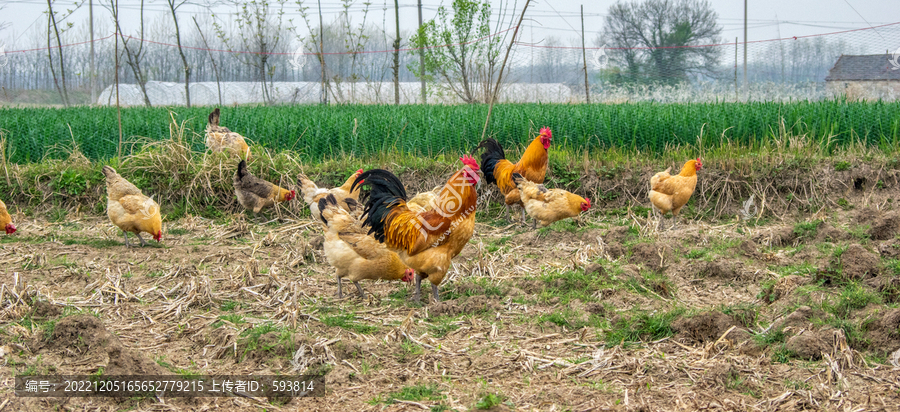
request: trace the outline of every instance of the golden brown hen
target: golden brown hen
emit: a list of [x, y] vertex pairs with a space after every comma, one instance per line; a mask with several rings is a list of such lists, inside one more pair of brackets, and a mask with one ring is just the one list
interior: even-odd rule
[[214, 153], [228, 150], [236, 154], [245, 160], [249, 160], [250, 156], [250, 149], [242, 135], [231, 131], [226, 127], [219, 125], [220, 113], [219, 108], [215, 108], [208, 118], [208, 124], [206, 128], [206, 145]]
[[527, 181], [521, 174], [514, 173], [512, 177], [518, 188], [524, 207], [528, 214], [544, 227], [563, 219], [577, 216], [581, 213], [587, 211], [591, 206], [590, 200], [561, 189], [547, 189], [544, 185]]
[[414, 271], [405, 265], [396, 253], [387, 249], [384, 245], [371, 236], [362, 228], [359, 221], [338, 205], [336, 197], [332, 194], [328, 194], [317, 202], [318, 208], [321, 212], [320, 217], [326, 227], [324, 246], [324, 253], [329, 263], [337, 269], [338, 298], [343, 298], [341, 280], [346, 278], [354, 283], [362, 299], [365, 295], [358, 281], [365, 279], [372, 280], [401, 280], [408, 283], [413, 279]]
[[16, 229], [15, 225], [12, 223], [12, 219], [6, 207], [5, 203], [0, 199], [0, 226], [4, 227], [6, 234], [11, 234], [15, 233]]
[[670, 168], [663, 172], [658, 173], [651, 178], [651, 189], [648, 195], [655, 209], [663, 215], [671, 211], [673, 214], [673, 224], [671, 228], [675, 228], [677, 224], [677, 218], [680, 210], [690, 199], [696, 187], [697, 181], [697, 171], [701, 170], [703, 164], [698, 157], [696, 160], [690, 160], [685, 163], [678, 175], [672, 176], [668, 173]]
[[106, 178], [108, 200], [107, 209], [108, 216], [112, 223], [124, 231], [125, 247], [129, 247], [127, 232], [135, 233], [143, 247], [146, 243], [140, 235], [141, 232], [150, 233], [157, 242], [161, 242], [161, 219], [159, 206], [153, 199], [146, 196], [134, 185], [122, 177], [111, 166], [104, 166], [102, 170]]

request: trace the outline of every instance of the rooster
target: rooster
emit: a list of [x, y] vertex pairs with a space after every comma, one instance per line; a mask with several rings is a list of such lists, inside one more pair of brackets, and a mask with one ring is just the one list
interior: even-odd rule
[[341, 280], [346, 278], [353, 282], [362, 298], [366, 297], [358, 281], [363, 279], [376, 280], [400, 280], [404, 282], [412, 282], [414, 271], [406, 266], [395, 252], [388, 250], [384, 245], [368, 235], [353, 216], [341, 207], [333, 194], [327, 194], [317, 202], [320, 218], [327, 228], [325, 232], [324, 252], [329, 263], [337, 269], [338, 298], [343, 298]]
[[672, 229], [676, 228], [678, 214], [682, 207], [688, 202], [694, 191], [697, 183], [697, 171], [701, 170], [702, 163], [699, 157], [695, 160], [688, 160], [684, 165], [678, 175], [672, 176], [669, 174], [670, 168], [665, 171], [656, 174], [650, 179], [651, 187], [649, 197], [655, 210], [657, 210], [662, 216], [671, 211], [673, 215], [673, 222]]
[[479, 167], [474, 158], [465, 155], [461, 160], [465, 167], [456, 172], [442, 188], [432, 205], [412, 209], [407, 205], [408, 197], [403, 185], [395, 175], [385, 170], [375, 169], [364, 172], [354, 181], [354, 188], [364, 182], [369, 188], [363, 216], [365, 226], [370, 227], [369, 233], [389, 248], [397, 252], [401, 259], [417, 273], [414, 301], [420, 301], [422, 278], [431, 281], [434, 300], [439, 301], [438, 288], [450, 267], [452, 258], [459, 254], [474, 233], [475, 213], [477, 198], [475, 187], [480, 178], [477, 173]]
[[298, 177], [298, 183], [303, 199], [309, 206], [312, 218], [316, 219], [320, 218], [320, 209], [318, 205], [320, 200], [330, 194], [334, 195], [339, 206], [345, 210], [358, 217], [361, 207], [358, 202], [359, 194], [359, 188], [353, 191], [350, 190], [354, 180], [364, 171], [359, 168], [342, 186], [330, 189], [320, 188], [309, 178], [302, 174]]
[[247, 161], [250, 157], [250, 149], [245, 141], [244, 137], [237, 133], [230, 131], [227, 127], [219, 126], [220, 108], [215, 108], [208, 118], [208, 124], [206, 128], [206, 146], [215, 153], [227, 150], [231, 150]]
[[111, 222], [122, 230], [125, 238], [125, 246], [129, 247], [127, 232], [132, 232], [139, 238], [142, 247], [147, 245], [139, 233], [143, 232], [148, 233], [158, 242], [162, 241], [160, 207], [153, 199], [146, 196], [134, 185], [122, 177], [111, 166], [104, 166], [102, 171], [106, 178], [108, 200], [107, 213]]
[[512, 179], [512, 173], [518, 173], [529, 181], [539, 184], [544, 182], [548, 165], [548, 151], [552, 138], [552, 131], [547, 127], [542, 127], [538, 135], [526, 149], [521, 159], [515, 165], [506, 159], [502, 146], [493, 137], [483, 140], [476, 149], [484, 148], [481, 158], [486, 181], [497, 185], [504, 197], [508, 217], [510, 205], [518, 204], [523, 207], [522, 212], [522, 220], [525, 221], [525, 211], [519, 191]]
[[248, 171], [246, 161], [241, 160], [233, 179], [234, 186], [236, 195], [240, 204], [246, 209], [251, 211], [255, 214], [265, 207], [271, 206], [277, 203], [287, 202], [293, 199], [297, 193], [293, 190], [287, 190], [269, 182], [254, 176]]
[[544, 185], [527, 181], [521, 174], [513, 173], [512, 178], [520, 193], [524, 207], [528, 214], [544, 227], [563, 219], [576, 216], [590, 209], [591, 205], [590, 200], [561, 189], [547, 189]]
[[7, 210], [5, 203], [0, 200], [0, 226], [3, 226], [7, 235], [15, 233], [16, 229], [15, 225], [12, 223], [12, 219], [10, 215]]

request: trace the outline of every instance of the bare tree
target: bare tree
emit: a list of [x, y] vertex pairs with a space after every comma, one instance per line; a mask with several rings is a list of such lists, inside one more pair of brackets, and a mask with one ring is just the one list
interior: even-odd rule
[[[61, 41], [61, 33], [72, 27], [72, 23], [67, 23], [65, 27], [61, 29], [59, 25], [79, 7], [80, 3], [75, 3], [75, 9], [70, 9], [57, 20], [57, 13], [53, 10], [53, 0], [47, 0], [48, 10], [48, 57], [50, 65], [50, 69], [53, 74], [54, 80], [63, 102], [67, 108], [70, 104], [69, 100], [66, 80], [65, 63], [64, 53]], [[57, 51], [59, 62], [59, 70], [61, 81], [61, 86], [57, 80], [55, 71], [53, 68], [53, 64], [51, 38], [51, 27], [55, 36], [57, 47]]]
[[611, 49], [610, 56], [624, 71], [621, 75], [625, 81], [658, 81], [668, 83], [684, 82], [691, 74], [714, 75], [718, 64], [719, 48], [711, 47], [690, 47], [699, 45], [718, 43], [722, 28], [717, 24], [718, 17], [708, 0], [645, 0], [627, 3], [619, 1], [609, 8], [599, 43], [604, 43]]
[[113, 3], [114, 0], [109, 0], [109, 8], [111, 11], [116, 28], [116, 32], [121, 39], [127, 60], [126, 62], [131, 69], [139, 86], [143, 96], [145, 105], [150, 107], [151, 103], [146, 88], [147, 77], [141, 68], [142, 60], [145, 54], [144, 45], [144, 0], [141, 0], [140, 9], [140, 39], [138, 39], [138, 45], [136, 49], [133, 46], [133, 42], [131, 42], [132, 47], [129, 47], [129, 43], [130, 35], [127, 39], [121, 29], [118, 10]]
[[[285, 45], [283, 21], [285, 0], [251, 0], [237, 2], [238, 10], [235, 14], [235, 22], [237, 26], [240, 48], [250, 53], [239, 53], [234, 56], [244, 64], [253, 68], [261, 85], [264, 100], [269, 104], [274, 104], [274, 97], [267, 82], [267, 75], [271, 77], [274, 73], [274, 66], [269, 63], [272, 54], [282, 51]], [[229, 51], [233, 51], [230, 37], [221, 24], [214, 22], [218, 37], [225, 43]], [[273, 3], [278, 10], [272, 10]]]
[[222, 103], [222, 95], [221, 88], [219, 71], [209, 45], [198, 23], [197, 22], [196, 18], [192, 17], [198, 32], [204, 44], [204, 46], [207, 50], [209, 57], [213, 67], [213, 71], [215, 76], [217, 88], [218, 96], [218, 102], [221, 107]]
[[189, 85], [191, 74], [191, 68], [188, 63], [182, 48], [179, 25], [176, 12], [177, 8], [186, 3], [186, 0], [183, 0], [179, 2], [175, 0], [167, 0], [174, 24], [175, 31], [175, 35], [179, 53], [183, 64], [184, 73], [185, 93], [186, 105], [189, 109], [191, 106]]

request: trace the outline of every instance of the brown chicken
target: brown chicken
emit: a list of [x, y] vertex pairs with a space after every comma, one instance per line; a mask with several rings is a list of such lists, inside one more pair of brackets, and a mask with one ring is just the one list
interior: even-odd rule
[[[512, 173], [518, 173], [529, 181], [540, 184], [544, 182], [548, 165], [548, 151], [552, 138], [552, 132], [548, 127], [542, 127], [538, 135], [526, 149], [521, 159], [515, 165], [506, 159], [503, 148], [495, 139], [489, 138], [482, 141], [476, 149], [484, 148], [485, 150], [481, 157], [486, 182], [496, 184], [504, 196], [508, 216], [510, 205], [518, 204], [524, 206], [521, 200], [520, 193], [512, 179]], [[522, 220], [525, 220], [525, 210], [523, 206], [522, 215]]]
[[514, 173], [512, 177], [519, 190], [524, 207], [528, 214], [544, 227], [563, 219], [577, 216], [581, 213], [590, 209], [591, 205], [590, 200], [561, 189], [547, 189], [544, 185], [527, 181], [521, 174]]
[[690, 199], [696, 187], [697, 181], [697, 171], [701, 170], [702, 164], [699, 158], [695, 160], [690, 160], [685, 163], [678, 175], [672, 176], [669, 174], [670, 168], [665, 171], [658, 173], [651, 178], [651, 189], [649, 193], [649, 197], [655, 210], [659, 212], [663, 215], [671, 211], [673, 215], [673, 224], [671, 228], [675, 228], [677, 224], [677, 218], [680, 210]]
[[461, 159], [465, 167], [456, 172], [443, 187], [433, 204], [433, 208], [416, 206], [412, 209], [407, 205], [408, 197], [403, 185], [395, 175], [385, 170], [373, 169], [361, 174], [354, 183], [354, 188], [364, 182], [369, 188], [363, 217], [365, 226], [370, 227], [369, 233], [399, 255], [402, 260], [417, 273], [414, 301], [421, 300], [421, 280], [426, 277], [431, 283], [435, 301], [439, 301], [438, 288], [450, 267], [452, 258], [459, 254], [474, 233], [475, 213], [477, 198], [475, 186], [480, 178], [477, 173], [479, 166], [472, 157], [465, 156]]
[[295, 197], [296, 192], [292, 190], [287, 190], [280, 187], [267, 181], [254, 176], [248, 171], [246, 161], [242, 160], [239, 164], [233, 180], [236, 195], [240, 204], [246, 209], [256, 214], [262, 209], [278, 203], [286, 202], [291, 200]]
[[157, 242], [161, 242], [161, 219], [159, 206], [153, 199], [143, 195], [140, 189], [122, 177], [110, 166], [104, 166], [102, 170], [106, 178], [108, 200], [107, 209], [108, 216], [112, 223], [124, 231], [125, 247], [129, 247], [127, 232], [135, 233], [143, 247], [146, 243], [140, 235], [141, 232], [149, 233]]
[[0, 199], [0, 226], [4, 227], [6, 234], [11, 234], [15, 233], [16, 229], [15, 225], [12, 223], [12, 219], [6, 207], [5, 203]]
[[220, 112], [219, 108], [215, 108], [208, 118], [208, 124], [206, 128], [206, 146], [215, 153], [227, 150], [232, 151], [245, 160], [249, 160], [250, 156], [250, 149], [246, 142], [244, 137], [237, 133], [231, 131], [227, 128], [219, 125]]
[[329, 194], [333, 194], [339, 206], [353, 215], [358, 218], [362, 211], [362, 207], [358, 202], [360, 188], [358, 187], [353, 191], [350, 190], [353, 183], [358, 176], [364, 172], [360, 169], [348, 178], [342, 186], [330, 189], [320, 188], [311, 180], [303, 174], [299, 175], [298, 182], [303, 199], [309, 206], [312, 218], [315, 219], [320, 219], [319, 201]]
[[366, 233], [357, 219], [341, 207], [333, 194], [327, 194], [317, 202], [321, 220], [326, 227], [323, 249], [329, 263], [337, 269], [338, 298], [342, 298], [342, 279], [346, 278], [354, 283], [362, 299], [365, 295], [359, 283], [360, 280], [399, 280], [411, 283], [415, 272], [404, 264], [396, 253], [387, 249], [385, 245]]

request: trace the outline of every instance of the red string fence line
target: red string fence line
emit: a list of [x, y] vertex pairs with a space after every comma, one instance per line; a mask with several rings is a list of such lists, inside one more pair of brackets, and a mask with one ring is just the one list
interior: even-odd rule
[[853, 29], [833, 32], [790, 37], [749, 41], [712, 44], [675, 46], [649, 47], [590, 47], [560, 46], [543, 46], [531, 43], [516, 42], [519, 45], [535, 48], [557, 49], [596, 50], [604, 49], [609, 50], [631, 50], [654, 49], [664, 49], [695, 48], [742, 45], [748, 44], [792, 40], [797, 40], [803, 38], [808, 38], [832, 35], [853, 32], [869, 30], [900, 24], [900, 22], [895, 22], [886, 24], [858, 29]]
[[[590, 47], [560, 46], [543, 46], [531, 43], [517, 42], [515, 44], [527, 47], [549, 49], [598, 50], [602, 49], [611, 50], [671, 49], [728, 46], [791, 40], [824, 36], [853, 32], [871, 30], [900, 24], [900, 22], [886, 24], [864, 28], [808, 35], [750, 41], [697, 45], [650, 47], [632, 47], [628, 48], [616, 47]], [[515, 28], [510, 28], [466, 42], [417, 48], [408, 48], [354, 52], [300, 53], [278, 52], [261, 52], [204, 48], [187, 46], [182, 46], [183, 49], [203, 51], [242, 54], [273, 55], [342, 55], [387, 53], [397, 51], [406, 52], [472, 44], [490, 38], [498, 36]], [[7, 50], [6, 53], [21, 53], [81, 45], [91, 43], [92, 40], [54, 46], [19, 50]], [[125, 35], [123, 37], [144, 42], [171, 47], [178, 47], [178, 45]], [[118, 35], [114, 33], [107, 36], [93, 40], [95, 42], [104, 41]]]

